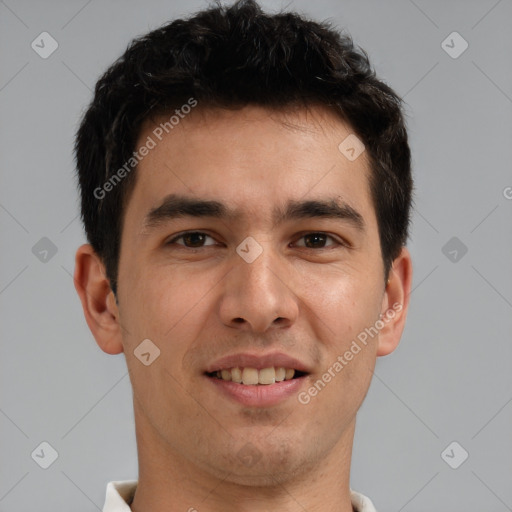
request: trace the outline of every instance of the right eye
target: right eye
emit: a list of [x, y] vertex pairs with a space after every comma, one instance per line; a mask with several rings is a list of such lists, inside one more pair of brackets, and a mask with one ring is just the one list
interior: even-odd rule
[[[205, 233], [197, 231], [190, 231], [181, 234], [168, 241], [166, 245], [176, 244], [181, 245], [188, 248], [199, 248], [210, 245], [216, 245], [214, 244], [204, 244], [206, 238], [211, 238], [209, 239], [214, 240], [213, 238]], [[178, 243], [177, 240], [183, 240], [183, 243]]]

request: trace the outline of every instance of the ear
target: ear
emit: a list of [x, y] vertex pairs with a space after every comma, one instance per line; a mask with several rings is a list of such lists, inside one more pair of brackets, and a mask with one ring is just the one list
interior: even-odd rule
[[377, 356], [384, 356], [389, 354], [395, 350], [399, 343], [405, 324], [408, 308], [412, 282], [412, 262], [410, 254], [407, 248], [403, 247], [401, 253], [394, 261], [389, 275], [389, 279], [386, 286], [382, 302], [381, 319], [384, 325], [380, 330], [377, 351]]
[[75, 263], [74, 284], [81, 301], [86, 321], [99, 347], [108, 354], [117, 354], [123, 351], [119, 313], [115, 297], [110, 287], [110, 283], [107, 277], [103, 263], [90, 244], [84, 244], [76, 251]]

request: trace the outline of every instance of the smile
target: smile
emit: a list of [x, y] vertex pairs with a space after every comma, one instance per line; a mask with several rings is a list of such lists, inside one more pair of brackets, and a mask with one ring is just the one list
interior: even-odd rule
[[286, 381], [303, 376], [305, 373], [292, 368], [276, 367], [271, 367], [260, 369], [248, 367], [243, 368], [235, 367], [235, 368], [219, 370], [206, 374], [210, 377], [226, 381], [244, 385], [269, 385], [284, 381]]

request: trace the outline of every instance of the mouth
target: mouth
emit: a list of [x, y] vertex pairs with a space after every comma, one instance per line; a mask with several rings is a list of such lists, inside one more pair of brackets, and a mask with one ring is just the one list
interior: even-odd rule
[[252, 367], [233, 367], [204, 373], [210, 378], [238, 384], [246, 386], [266, 386], [282, 382], [302, 378], [308, 373], [294, 368], [276, 367], [269, 367], [260, 369]]
[[310, 368], [298, 360], [283, 353], [262, 354], [244, 353], [225, 357], [207, 367], [204, 376], [213, 386], [215, 393], [247, 407], [269, 407], [278, 405], [297, 395], [306, 384], [306, 380], [311, 373]]

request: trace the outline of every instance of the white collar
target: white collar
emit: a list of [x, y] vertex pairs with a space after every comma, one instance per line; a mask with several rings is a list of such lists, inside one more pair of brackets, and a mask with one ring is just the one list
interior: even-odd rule
[[[131, 512], [129, 504], [132, 500], [137, 486], [137, 480], [130, 480], [126, 481], [113, 481], [108, 483], [106, 491], [106, 500], [103, 508], [103, 512]], [[351, 490], [351, 501], [353, 506], [357, 512], [377, 512], [371, 500], [367, 497], [361, 494]]]
[[107, 484], [105, 504], [104, 502], [103, 512], [131, 512], [130, 506], [128, 504], [133, 500], [138, 480], [127, 480], [125, 481], [112, 481]]

